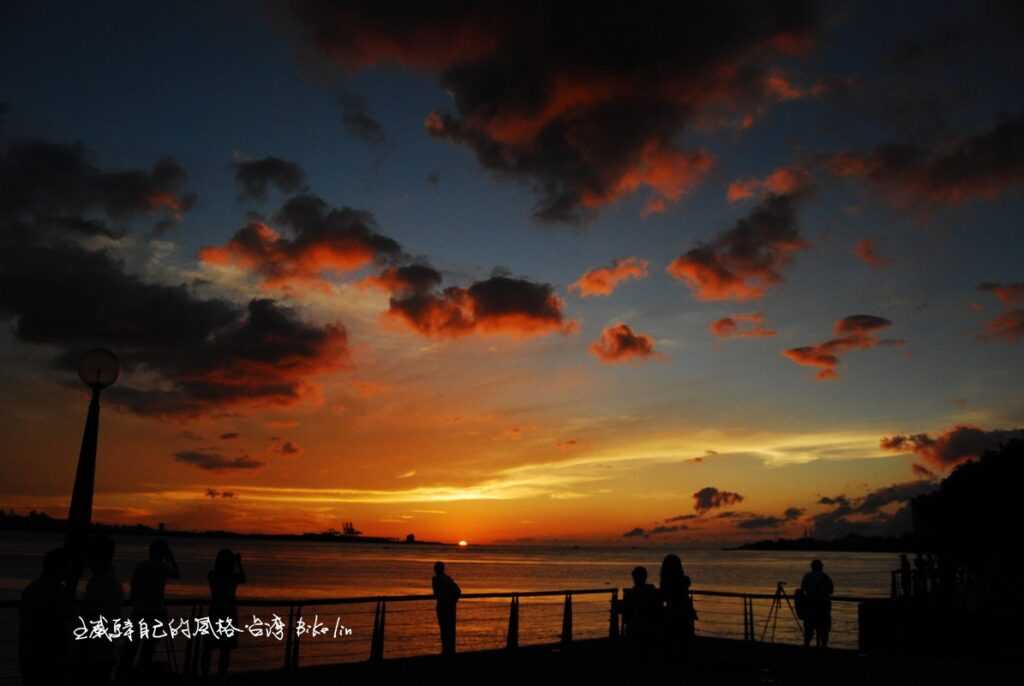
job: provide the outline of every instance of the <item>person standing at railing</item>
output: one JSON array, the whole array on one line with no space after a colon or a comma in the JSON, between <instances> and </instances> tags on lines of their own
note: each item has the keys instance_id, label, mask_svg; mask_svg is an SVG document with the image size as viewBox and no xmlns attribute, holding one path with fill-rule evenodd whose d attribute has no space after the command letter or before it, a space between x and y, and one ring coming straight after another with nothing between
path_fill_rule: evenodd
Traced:
<instances>
[{"instance_id":1,"label":"person standing at railing","mask_svg":"<svg viewBox=\"0 0 1024 686\"><path fill-rule=\"evenodd\" d=\"M436 600L436 612L439 626L442 649L442 655L454 655L455 651L456 625L456 605L461 595L461 590L455 581L445 573L445 562L437 561L434 565L434 576L432 580L433 593Z\"/></svg>"},{"instance_id":2,"label":"person standing at railing","mask_svg":"<svg viewBox=\"0 0 1024 686\"><path fill-rule=\"evenodd\" d=\"M106 535L98 535L91 541L87 553L87 565L91 572L82 601L82 615L90 627L101 618L105 621L107 630L112 630L114 622L121 619L121 611L124 600L123 588L115 573L113 562L115 542ZM74 679L76 684L107 686L115 666L119 641L115 641L99 638L81 642L82 664Z\"/></svg>"},{"instance_id":3,"label":"person standing at railing","mask_svg":"<svg viewBox=\"0 0 1024 686\"><path fill-rule=\"evenodd\" d=\"M659 593L663 616L662 623L664 647L666 659L670 661L685 661L688 655L691 640L694 633L694 623L697 617L690 595L691 580L685 573L680 558L674 554L670 554L665 557L661 566Z\"/></svg>"},{"instance_id":4,"label":"person standing at railing","mask_svg":"<svg viewBox=\"0 0 1024 686\"><path fill-rule=\"evenodd\" d=\"M913 580L913 573L911 563L906 553L900 554L900 564L899 577L903 599L908 599L912 596Z\"/></svg>"},{"instance_id":5,"label":"person standing at railing","mask_svg":"<svg viewBox=\"0 0 1024 686\"><path fill-rule=\"evenodd\" d=\"M233 553L229 548L218 551L213 570L207 575L211 591L210 618L215 625L218 620L229 620L237 627L238 623L237 600L237 587L247 581L242 564L241 555ZM205 637L202 655L202 674L204 682L208 679L212 651L218 648L218 674L222 679L229 669L231 652L238 644L238 635L221 635L216 637Z\"/></svg>"},{"instance_id":6,"label":"person standing at railing","mask_svg":"<svg viewBox=\"0 0 1024 686\"><path fill-rule=\"evenodd\" d=\"M19 607L18 640L19 665L23 684L27 686L46 686L63 683L63 672L66 668L69 633L68 626L71 613L71 599L65 581L71 573L71 556L64 547L47 552L44 558L42 573L24 589Z\"/></svg>"},{"instance_id":7,"label":"person standing at railing","mask_svg":"<svg viewBox=\"0 0 1024 686\"><path fill-rule=\"evenodd\" d=\"M643 661L647 659L651 646L656 643L661 617L658 590L651 584L647 583L648 573L646 567L638 566L632 570L633 587L624 590L622 605L625 638L628 642L633 656Z\"/></svg>"},{"instance_id":8,"label":"person standing at railing","mask_svg":"<svg viewBox=\"0 0 1024 686\"><path fill-rule=\"evenodd\" d=\"M823 571L824 565L820 560L812 560L811 565L811 571L804 575L801 584L801 590L804 598L803 602L804 608L802 612L804 619L804 647L809 647L812 638L816 638L816 647L821 648L827 648L831 626L831 597L834 592L834 586L830 577Z\"/></svg>"},{"instance_id":9,"label":"person standing at railing","mask_svg":"<svg viewBox=\"0 0 1024 686\"><path fill-rule=\"evenodd\" d=\"M130 588L130 595L133 622L137 627L142 620L152 630L157 621L166 624L169 618L165 604L165 591L167 579L180 579L180 571L168 544L160 538L150 543L148 559L139 562L134 571ZM146 672L151 666L158 639L148 638L126 642L119 667L120 674L125 675L131 670L141 642L140 669Z\"/></svg>"}]
</instances>

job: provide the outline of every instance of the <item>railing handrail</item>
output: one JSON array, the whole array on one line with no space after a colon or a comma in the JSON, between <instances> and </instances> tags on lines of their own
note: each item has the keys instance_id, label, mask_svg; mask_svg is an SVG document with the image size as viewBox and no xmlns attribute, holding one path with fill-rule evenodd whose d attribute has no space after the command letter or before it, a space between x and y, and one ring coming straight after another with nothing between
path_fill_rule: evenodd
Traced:
<instances>
[{"instance_id":1,"label":"railing handrail","mask_svg":"<svg viewBox=\"0 0 1024 686\"><path fill-rule=\"evenodd\" d=\"M692 589L690 593L695 596L703 596L726 597L743 598L757 600L773 600L775 597L775 593L758 593L725 591ZM834 595L829 598L835 602L853 602L857 603L861 602L877 600L885 600L890 597L881 595L875 596L860 596ZM787 593L787 597L792 597L792 593Z\"/></svg>"},{"instance_id":2,"label":"railing handrail","mask_svg":"<svg viewBox=\"0 0 1024 686\"><path fill-rule=\"evenodd\" d=\"M238 598L237 605L244 607L343 605L383 602L433 601L435 597L431 594L407 594L403 595L379 595L342 597ZM463 593L460 599L500 599L578 595L591 595L621 593L623 589L616 587L536 591L520 591ZM771 600L775 598L775 593L756 593L707 589L691 589L691 595L698 596L742 598L756 600ZM172 597L166 599L165 605L169 607L183 607L209 604L208 597ZM861 602L884 599L889 596L851 596L833 595L830 600L837 602ZM20 603L18 599L0 600L0 609L16 609ZM122 605L131 606L131 601L126 599Z\"/></svg>"}]
</instances>

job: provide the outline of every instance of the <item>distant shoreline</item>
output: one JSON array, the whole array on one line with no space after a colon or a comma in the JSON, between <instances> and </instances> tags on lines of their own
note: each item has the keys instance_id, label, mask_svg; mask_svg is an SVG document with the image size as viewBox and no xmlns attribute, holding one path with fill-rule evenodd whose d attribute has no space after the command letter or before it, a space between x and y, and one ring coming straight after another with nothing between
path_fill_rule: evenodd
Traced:
<instances>
[{"instance_id":1,"label":"distant shoreline","mask_svg":"<svg viewBox=\"0 0 1024 686\"><path fill-rule=\"evenodd\" d=\"M826 540L810 538L764 540L721 549L727 551L758 551L853 552L901 553L915 550L911 536L895 537L871 537L851 535L838 539Z\"/></svg>"},{"instance_id":2,"label":"distant shoreline","mask_svg":"<svg viewBox=\"0 0 1024 686\"><path fill-rule=\"evenodd\" d=\"M457 547L455 543L376 536L366 536L361 534L325 533L282 534L264 533L246 533L223 530L197 531L164 529L141 525L120 525L96 523L91 525L92 532L113 535L132 535L171 538L271 540L282 541L308 541L350 544L422 545ZM0 511L0 531L15 531L65 533L67 529L67 520L50 517L44 513L32 513L24 516Z\"/></svg>"}]
</instances>

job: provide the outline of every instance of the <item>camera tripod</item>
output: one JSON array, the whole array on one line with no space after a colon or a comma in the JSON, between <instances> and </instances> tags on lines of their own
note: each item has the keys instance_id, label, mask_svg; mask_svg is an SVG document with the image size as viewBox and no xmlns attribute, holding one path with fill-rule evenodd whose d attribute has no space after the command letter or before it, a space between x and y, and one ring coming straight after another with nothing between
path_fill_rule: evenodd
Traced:
<instances>
[{"instance_id":1,"label":"camera tripod","mask_svg":"<svg viewBox=\"0 0 1024 686\"><path fill-rule=\"evenodd\" d=\"M802 634L803 630L803 624L799 618L793 606L789 597L784 590L784 582L779 581L766 617L765 623L761 638L763 643L768 633L769 625L771 628L771 641L774 642L778 618L782 610L782 605L784 601L790 612L799 632Z\"/></svg>"}]
</instances>

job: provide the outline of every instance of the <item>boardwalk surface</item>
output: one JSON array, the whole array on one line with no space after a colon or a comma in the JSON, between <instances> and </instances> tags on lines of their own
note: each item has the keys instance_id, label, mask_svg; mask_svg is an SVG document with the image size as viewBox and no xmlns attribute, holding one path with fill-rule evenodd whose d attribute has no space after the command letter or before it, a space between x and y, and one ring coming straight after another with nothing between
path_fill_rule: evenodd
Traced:
<instances>
[{"instance_id":1,"label":"boardwalk surface","mask_svg":"<svg viewBox=\"0 0 1024 686\"><path fill-rule=\"evenodd\" d=\"M972 661L859 655L855 651L833 650L819 652L798 647L703 638L697 639L688 665L637 664L623 648L623 643L604 640L582 641L563 651L554 646L525 648L512 652L498 650L461 654L449 659L432 656L306 668L290 673L275 671L234 675L230 683L248 685L314 686L359 683L431 683L471 676L480 684L492 680L503 684L511 676L543 679L546 674L572 674L572 686L582 686L582 682L606 683L627 673L678 675L674 682L686 684L784 686L864 684L868 686L952 683L998 683L994 677L1005 673L1005 666L994 665L982 666Z\"/></svg>"}]
</instances>

